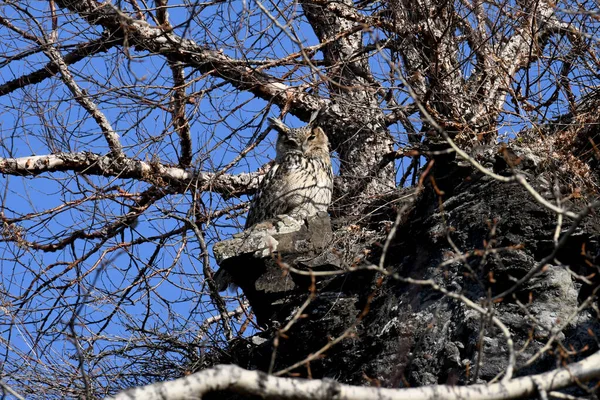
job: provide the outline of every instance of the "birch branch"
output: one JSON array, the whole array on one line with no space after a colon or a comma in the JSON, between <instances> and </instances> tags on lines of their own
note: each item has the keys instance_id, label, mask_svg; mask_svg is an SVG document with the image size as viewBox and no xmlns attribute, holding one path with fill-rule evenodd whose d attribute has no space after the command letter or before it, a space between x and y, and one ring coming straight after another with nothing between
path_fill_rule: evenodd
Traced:
<instances>
[{"instance_id":1,"label":"birch branch","mask_svg":"<svg viewBox=\"0 0 600 400\"><path fill-rule=\"evenodd\" d=\"M184 69L182 65L179 61L173 59L173 56L168 56L167 58L172 74L174 86L171 101L172 124L180 140L180 152L179 162L180 166L185 168L191 165L193 156L192 151L192 143L190 133L190 126L189 121L185 113L186 99L186 85ZM156 3L158 7L156 13L156 21L163 27L172 31L172 26L169 20L167 4L167 0L157 0Z\"/></svg>"},{"instance_id":2,"label":"birch branch","mask_svg":"<svg viewBox=\"0 0 600 400\"><path fill-rule=\"evenodd\" d=\"M59 0L55 2L61 7L75 13L92 25L101 26L111 32L111 38L127 39L127 43L139 50L143 50L168 57L171 62L178 61L197 70L217 77L226 81L237 89L251 92L256 96L267 101L272 102L283 108L291 104L290 112L302 120L308 121L312 113L323 108L330 101L305 92L301 89L283 84L280 80L256 68L251 68L247 62L242 63L218 51L209 49L191 40L183 38L173 33L168 27L151 25L145 21L133 19L108 2L101 3L93 0L74 1L70 0Z\"/></svg>"},{"instance_id":3,"label":"birch branch","mask_svg":"<svg viewBox=\"0 0 600 400\"><path fill-rule=\"evenodd\" d=\"M6 82L0 85L0 96L2 96L29 85L38 83L48 78L53 76L59 72L57 65L53 62L49 62L43 67L35 71ZM106 52L111 48L117 45L118 41L107 39L103 37L77 46L76 50L70 52L63 56L64 62L68 65L73 64L85 58L102 52Z\"/></svg>"},{"instance_id":4,"label":"birch branch","mask_svg":"<svg viewBox=\"0 0 600 400\"><path fill-rule=\"evenodd\" d=\"M0 173L9 175L22 176L36 176L44 173L57 172L77 172L90 175L97 175L122 179L136 179L160 186L169 186L180 187L184 190L193 183L200 190L214 192L229 197L253 193L262 178L262 174L254 173L226 174L219 174L208 172L187 170L182 168L169 166L158 162L148 162L126 158L117 159L109 155L101 155L89 152L78 152L76 153L63 153L15 158L0 158Z\"/></svg>"},{"instance_id":5,"label":"birch branch","mask_svg":"<svg viewBox=\"0 0 600 400\"><path fill-rule=\"evenodd\" d=\"M582 361L546 373L517 378L504 382L489 385L481 384L466 386L437 385L417 388L397 389L352 386L338 383L332 380L310 380L274 377L259 371L249 371L234 365L220 365L174 381L157 383L124 391L106 400L181 400L201 397L207 393L226 390L245 395L257 395L263 398L321 400L335 399L340 400L454 400L462 399L477 400L512 399L533 395L541 391L552 391L589 380L600 376L600 352L596 352Z\"/></svg>"},{"instance_id":6,"label":"birch branch","mask_svg":"<svg viewBox=\"0 0 600 400\"><path fill-rule=\"evenodd\" d=\"M97 123L102 131L111 151L113 157L118 158L124 157L122 146L117 133L113 128L110 122L104 114L82 89L78 85L70 72L67 65L59 51L51 45L46 48L45 52L50 59L57 67L61 75L63 81L73 95L75 100L88 112Z\"/></svg>"}]
</instances>

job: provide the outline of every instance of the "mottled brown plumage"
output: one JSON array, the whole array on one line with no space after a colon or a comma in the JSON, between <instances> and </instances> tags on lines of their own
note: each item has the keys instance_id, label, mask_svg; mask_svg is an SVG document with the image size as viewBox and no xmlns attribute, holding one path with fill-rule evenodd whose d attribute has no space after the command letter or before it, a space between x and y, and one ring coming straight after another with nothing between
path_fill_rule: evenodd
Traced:
<instances>
[{"instance_id":1,"label":"mottled brown plumage","mask_svg":"<svg viewBox=\"0 0 600 400\"><path fill-rule=\"evenodd\" d=\"M269 118L270 124L278 133L276 148L276 156L274 164L262 180L257 192L252 200L245 224L246 230L262 222L277 218L282 215L288 215L297 220L301 221L321 211L326 211L331 201L333 185L333 175L327 137L322 129L311 125L300 128L289 128L281 121L274 118ZM221 267L213 277L220 291L224 290L228 287L235 287L232 283L232 276Z\"/></svg>"},{"instance_id":2,"label":"mottled brown plumage","mask_svg":"<svg viewBox=\"0 0 600 400\"><path fill-rule=\"evenodd\" d=\"M263 179L257 192L252 201L247 218L245 227L249 228L258 223L274 218L280 215L288 215L298 220L302 220L321 211L326 211L330 203L333 186L333 177L327 137L320 127L307 126L300 128L290 128L278 119L270 118L271 127L278 131L275 163Z\"/></svg>"}]
</instances>

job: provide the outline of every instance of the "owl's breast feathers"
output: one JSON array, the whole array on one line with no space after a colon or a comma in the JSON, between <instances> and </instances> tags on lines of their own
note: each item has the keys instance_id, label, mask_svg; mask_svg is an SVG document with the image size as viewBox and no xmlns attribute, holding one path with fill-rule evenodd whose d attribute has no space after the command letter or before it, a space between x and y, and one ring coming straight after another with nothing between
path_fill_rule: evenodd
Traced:
<instances>
[{"instance_id":1,"label":"owl's breast feathers","mask_svg":"<svg viewBox=\"0 0 600 400\"><path fill-rule=\"evenodd\" d=\"M265 176L258 191L252 201L246 222L246 228L279 215L286 214L298 219L304 219L321 211L326 211L331 201L333 186L333 175L330 158L321 156L313 157L296 152L290 152L283 157L279 163L275 164Z\"/></svg>"}]
</instances>

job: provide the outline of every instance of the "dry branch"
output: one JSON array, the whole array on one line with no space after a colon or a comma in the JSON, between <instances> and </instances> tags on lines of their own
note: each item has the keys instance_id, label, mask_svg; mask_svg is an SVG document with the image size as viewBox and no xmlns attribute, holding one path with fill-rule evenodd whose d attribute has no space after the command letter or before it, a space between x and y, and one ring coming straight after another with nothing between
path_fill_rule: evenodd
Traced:
<instances>
[{"instance_id":1,"label":"dry branch","mask_svg":"<svg viewBox=\"0 0 600 400\"><path fill-rule=\"evenodd\" d=\"M291 104L290 112L302 119L307 121L314 112L330 102L296 88L284 84L278 79L258 70L249 67L247 62L241 62L218 51L209 49L198 44L191 40L182 38L163 26L153 26L144 21L134 19L126 15L110 3L101 3L91 0L80 1L62 0L56 2L60 6L79 15L92 25L99 25L111 32L111 38L119 37L125 40L139 50L143 50L166 56L172 62L180 62L184 65L198 69L201 73L208 73L225 80L237 89L248 91L260 98L278 105L283 108L287 105Z\"/></svg>"},{"instance_id":2,"label":"dry branch","mask_svg":"<svg viewBox=\"0 0 600 400\"><path fill-rule=\"evenodd\" d=\"M39 83L48 78L58 73L59 71L58 65L53 62L49 62L43 67L35 71L6 82L0 85L0 96L3 96L14 91L25 87L29 85ZM83 44L77 45L76 49L64 55L63 58L65 64L70 65L82 60L87 57L95 55L102 52L106 52L120 42L102 37Z\"/></svg>"},{"instance_id":3,"label":"dry branch","mask_svg":"<svg viewBox=\"0 0 600 400\"><path fill-rule=\"evenodd\" d=\"M166 165L156 162L148 162L126 158L117 159L108 155L101 155L89 152L79 152L77 153L63 153L15 158L0 158L0 173L9 175L24 176L36 176L44 173L69 171L92 175L97 175L122 179L133 178L160 186L169 186L179 187L183 190L192 185L200 190L214 192L229 197L252 193L256 188L262 176L257 173L221 174L215 177L216 173L197 171L192 171Z\"/></svg>"},{"instance_id":4,"label":"dry branch","mask_svg":"<svg viewBox=\"0 0 600 400\"><path fill-rule=\"evenodd\" d=\"M48 46L46 50L46 54L57 67L61 74L62 80L74 96L75 100L84 108L97 123L104 135L112 154L116 158L124 157L122 146L119 136L106 116L90 98L79 86L70 72L67 65L59 51L52 46Z\"/></svg>"},{"instance_id":5,"label":"dry branch","mask_svg":"<svg viewBox=\"0 0 600 400\"><path fill-rule=\"evenodd\" d=\"M258 371L248 371L234 365L221 365L174 381L158 383L125 391L112 398L114 400L173 400L199 398L208 393L216 391L231 390L239 394L258 395L264 398L318 400L340 399L349 400L391 399L402 400L448 400L461 399L480 400L513 399L532 395L541 390L546 391L555 390L586 381L600 376L600 352L596 352L582 361L542 374L517 378L506 382L489 385L482 384L467 386L436 385L418 388L393 389L344 385L331 380L304 380L288 378L277 378Z\"/></svg>"}]
</instances>

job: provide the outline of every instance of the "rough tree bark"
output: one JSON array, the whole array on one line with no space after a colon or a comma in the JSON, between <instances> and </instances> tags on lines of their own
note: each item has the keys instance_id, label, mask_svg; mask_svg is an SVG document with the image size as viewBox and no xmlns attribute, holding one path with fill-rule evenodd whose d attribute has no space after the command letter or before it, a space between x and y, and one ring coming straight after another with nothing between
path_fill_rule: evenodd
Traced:
<instances>
[{"instance_id":1,"label":"rough tree bark","mask_svg":"<svg viewBox=\"0 0 600 400\"><path fill-rule=\"evenodd\" d=\"M561 207L578 215L557 223L557 214L538 202L527 188L516 181L503 182L450 155L437 157L421 192L403 196L392 241L382 248L383 238L350 231L333 241L332 249L311 254L305 245L312 235L293 236L292 245L269 246L242 239L250 247L236 255L233 244L228 255L230 265L252 265L252 269L238 269L238 277L261 323L271 327L258 336L231 342L230 351L212 362L237 364L247 369L319 379L332 378L341 383L393 388L446 384L451 385L489 382L502 376L505 383L513 377L548 372L567 359L582 359L597 351L599 338L597 259L599 252L600 220L594 206L577 198L562 201ZM507 177L518 175L526 179L536 191L554 200L570 189L563 183L575 178L558 170L546 157L543 145L554 138L528 137L526 147L514 142L508 148L496 145L480 149L476 161L488 167L489 171ZM351 254L367 254L354 262L357 269L340 275L340 252L345 240L354 244ZM600 135L597 128L579 131L579 145ZM573 394L595 398L594 382L589 389L570 389ZM310 290L307 270L315 272L315 286ZM575 147L570 150L592 161L589 154ZM483 398L506 398L501 394L482 394ZM560 135L561 129L550 128L548 135ZM280 258L271 259L269 250L278 252ZM268 278L270 286L254 283ZM285 235L276 237L276 242L285 243ZM257 259L256 249L267 251ZM304 252L292 246L300 242ZM273 272L283 268L289 275ZM245 394L246 387L235 390ZM468 300L478 300L479 307Z\"/></svg>"},{"instance_id":2,"label":"rough tree bark","mask_svg":"<svg viewBox=\"0 0 600 400\"><path fill-rule=\"evenodd\" d=\"M305 14L320 42L325 44L322 50L331 102L328 108L327 119L323 119L325 128L332 138L333 149L337 151L340 157L340 173L335 185L338 201L336 205L343 215L360 215L365 212L365 206L394 189L395 181L393 165L389 164L380 169L381 161L385 155L393 151L393 140L385 123L385 116L379 105L378 88L372 75L367 60L358 56L364 52L362 31L342 36L353 29L354 23L340 15L338 7L345 8L352 7L352 0L345 0L341 2L319 2L305 1L301 2Z\"/></svg>"}]
</instances>

